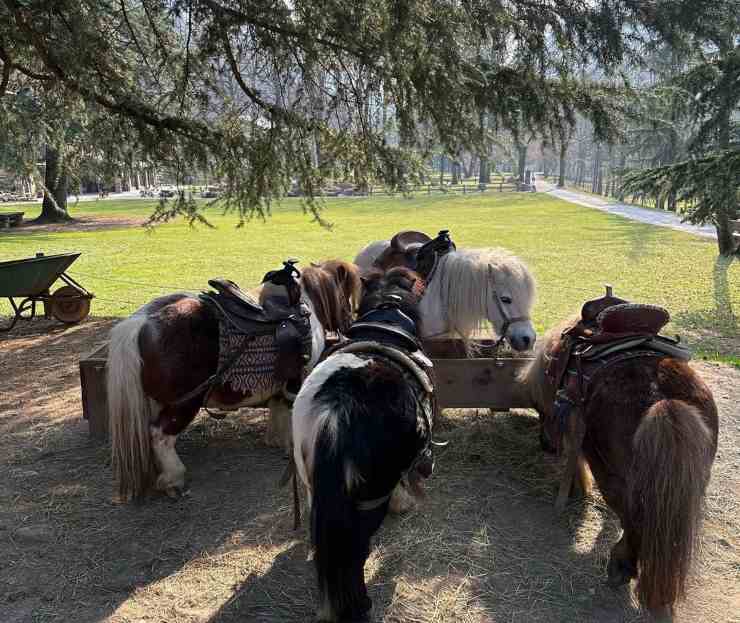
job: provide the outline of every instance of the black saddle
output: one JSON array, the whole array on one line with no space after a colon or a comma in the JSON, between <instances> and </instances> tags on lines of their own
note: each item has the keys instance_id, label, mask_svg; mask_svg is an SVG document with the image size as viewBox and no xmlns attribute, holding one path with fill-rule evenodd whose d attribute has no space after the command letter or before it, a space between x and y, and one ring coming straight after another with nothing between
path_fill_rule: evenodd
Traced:
<instances>
[{"instance_id":1,"label":"black saddle","mask_svg":"<svg viewBox=\"0 0 740 623\"><path fill-rule=\"evenodd\" d=\"M220 278L207 281L214 291L203 294L203 300L214 306L242 333L261 335L271 333L280 322L287 319L296 314L301 314L300 306L291 306L287 297L271 297L265 300L263 305L250 295L239 288L237 284L229 280Z\"/></svg>"},{"instance_id":2,"label":"black saddle","mask_svg":"<svg viewBox=\"0 0 740 623\"><path fill-rule=\"evenodd\" d=\"M416 270L425 280L429 278L439 258L451 252L456 250L456 246L450 237L449 230L440 230L436 238L427 242L420 247L416 256Z\"/></svg>"},{"instance_id":3,"label":"black saddle","mask_svg":"<svg viewBox=\"0 0 740 623\"><path fill-rule=\"evenodd\" d=\"M375 341L379 343L413 352L421 348L417 335L416 323L408 316L393 302L389 302L363 315L347 329L346 336L351 340Z\"/></svg>"}]
</instances>

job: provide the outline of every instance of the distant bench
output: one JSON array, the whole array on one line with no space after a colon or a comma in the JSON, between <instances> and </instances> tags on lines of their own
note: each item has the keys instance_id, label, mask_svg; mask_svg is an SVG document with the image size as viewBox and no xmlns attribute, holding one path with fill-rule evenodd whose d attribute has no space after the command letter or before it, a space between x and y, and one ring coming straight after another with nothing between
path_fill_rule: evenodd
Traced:
<instances>
[{"instance_id":1,"label":"distant bench","mask_svg":"<svg viewBox=\"0 0 740 623\"><path fill-rule=\"evenodd\" d=\"M11 213L0 213L0 228L6 228L15 227L20 226L23 220L24 212L15 212Z\"/></svg>"}]
</instances>

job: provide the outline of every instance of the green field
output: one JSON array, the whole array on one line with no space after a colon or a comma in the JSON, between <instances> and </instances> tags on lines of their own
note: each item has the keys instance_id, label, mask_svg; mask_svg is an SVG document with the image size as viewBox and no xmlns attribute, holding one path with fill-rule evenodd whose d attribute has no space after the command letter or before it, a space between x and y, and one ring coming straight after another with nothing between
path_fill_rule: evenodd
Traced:
<instances>
[{"instance_id":1,"label":"green field","mask_svg":"<svg viewBox=\"0 0 740 623\"><path fill-rule=\"evenodd\" d=\"M732 359L740 353L738 318L740 311L740 262L718 258L715 241L628 220L538 194L489 193L484 195L395 197L362 199L328 199L323 216L335 224L331 232L319 227L302 213L298 200L287 200L273 209L273 215L266 222L254 221L237 230L236 219L212 207L206 215L217 228L192 228L182 222L165 225L150 231L140 227L96 231L51 233L4 230L0 233L0 260L21 258L42 250L45 254L80 250L83 254L69 272L96 294L92 313L102 316L123 316L157 295L179 289L201 290L209 277L225 276L248 288L258 283L264 273L288 257L297 257L304 263L332 257L351 259L367 242L384 238L403 228L421 229L431 234L442 228L450 229L459 247L503 246L520 255L530 266L540 287L534 318L539 331L578 309L583 300L601 295L604 283L612 283L618 296L667 306L674 318L668 332L681 334L683 339L703 352ZM70 208L73 215L147 216L153 204L147 201L84 202ZM0 206L3 211L25 210L27 218L38 212L38 205Z\"/></svg>"}]
</instances>

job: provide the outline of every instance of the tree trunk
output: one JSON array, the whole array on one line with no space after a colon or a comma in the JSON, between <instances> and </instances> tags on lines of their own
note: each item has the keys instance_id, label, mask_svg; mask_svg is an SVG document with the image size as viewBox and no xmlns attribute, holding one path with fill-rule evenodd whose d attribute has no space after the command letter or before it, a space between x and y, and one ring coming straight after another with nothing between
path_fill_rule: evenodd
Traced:
<instances>
[{"instance_id":1,"label":"tree trunk","mask_svg":"<svg viewBox=\"0 0 740 623\"><path fill-rule=\"evenodd\" d=\"M601 188L600 189L601 183L600 179L601 177L601 147L598 142L596 145L596 150L592 172L592 183L591 192L600 194Z\"/></svg>"},{"instance_id":2,"label":"tree trunk","mask_svg":"<svg viewBox=\"0 0 740 623\"><path fill-rule=\"evenodd\" d=\"M459 161L452 161L452 179L451 184L456 185L460 183L460 171L461 167Z\"/></svg>"},{"instance_id":3,"label":"tree trunk","mask_svg":"<svg viewBox=\"0 0 740 623\"><path fill-rule=\"evenodd\" d=\"M440 176L439 181L441 187L444 183L444 177L445 169L446 157L443 153L440 157Z\"/></svg>"},{"instance_id":4,"label":"tree trunk","mask_svg":"<svg viewBox=\"0 0 740 623\"><path fill-rule=\"evenodd\" d=\"M522 183L524 182L524 177L526 166L527 155L528 145L519 143L517 144L518 158L518 174Z\"/></svg>"},{"instance_id":5,"label":"tree trunk","mask_svg":"<svg viewBox=\"0 0 740 623\"><path fill-rule=\"evenodd\" d=\"M59 150L48 144L45 147L45 162L46 166L44 183L46 187L44 194L41 213L36 222L61 222L71 220L67 210L68 177L60 160Z\"/></svg>"},{"instance_id":6,"label":"tree trunk","mask_svg":"<svg viewBox=\"0 0 740 623\"><path fill-rule=\"evenodd\" d=\"M568 145L566 141L561 141L560 145L559 162L559 177L557 187L562 188L565 186L566 164L566 160Z\"/></svg>"},{"instance_id":7,"label":"tree trunk","mask_svg":"<svg viewBox=\"0 0 740 623\"><path fill-rule=\"evenodd\" d=\"M480 160L479 175L479 184L482 185L490 183L490 173L488 156L483 154L479 156Z\"/></svg>"}]
</instances>

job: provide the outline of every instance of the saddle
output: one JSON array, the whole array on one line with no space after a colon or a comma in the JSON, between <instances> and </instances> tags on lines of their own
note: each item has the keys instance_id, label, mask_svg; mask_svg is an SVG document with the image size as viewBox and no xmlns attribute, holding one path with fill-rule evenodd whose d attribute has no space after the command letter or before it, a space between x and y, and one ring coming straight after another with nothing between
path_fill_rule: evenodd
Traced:
<instances>
[{"instance_id":1,"label":"saddle","mask_svg":"<svg viewBox=\"0 0 740 623\"><path fill-rule=\"evenodd\" d=\"M419 351L421 347L418 338L416 326L413 320L408 316L393 302L389 302L365 314L349 327L345 335L351 340L371 341L412 352Z\"/></svg>"},{"instance_id":2,"label":"saddle","mask_svg":"<svg viewBox=\"0 0 740 623\"><path fill-rule=\"evenodd\" d=\"M550 359L545 374L556 391L552 414L544 422L545 433L560 454L563 438L567 438L569 447L568 465L560 487L556 507L562 509L576 468L576 462L586 430L583 409L597 380L613 365L630 359L650 357L671 357L688 360L691 354L675 340L658 335L671 318L664 308L652 305L631 303L613 295L611 287L607 286L606 296L584 303L581 312L581 320L571 328L564 332L555 350L547 355Z\"/></svg>"},{"instance_id":3,"label":"saddle","mask_svg":"<svg viewBox=\"0 0 740 623\"><path fill-rule=\"evenodd\" d=\"M243 392L267 389L266 385L276 381L288 383L291 390L301 382L305 363L310 358L311 342L310 311L300 302L301 290L297 279L301 273L295 268L296 260L287 260L281 270L267 272L262 282L286 287L287 295L267 295L261 303L240 289L234 282L224 279L211 279L208 283L214 290L202 294L200 299L214 311L219 320L219 364L216 381L230 384L234 390Z\"/></svg>"},{"instance_id":4,"label":"saddle","mask_svg":"<svg viewBox=\"0 0 740 623\"><path fill-rule=\"evenodd\" d=\"M449 230L441 230L434 240L422 232L410 230L406 230L398 233L391 238L389 247L385 249L375 261L376 266L385 270L397 264L397 256L402 256L402 265L417 272L426 280L428 280L440 256L456 249L449 235Z\"/></svg>"}]
</instances>

